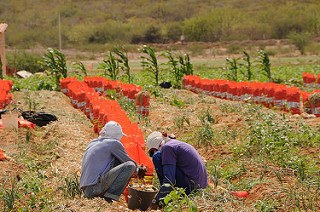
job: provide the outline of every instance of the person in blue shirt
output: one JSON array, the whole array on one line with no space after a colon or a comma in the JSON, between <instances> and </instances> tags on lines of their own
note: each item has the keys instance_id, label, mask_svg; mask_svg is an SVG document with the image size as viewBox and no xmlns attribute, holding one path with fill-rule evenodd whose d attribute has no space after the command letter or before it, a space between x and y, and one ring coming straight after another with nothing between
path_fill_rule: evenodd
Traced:
<instances>
[{"instance_id":1,"label":"person in blue shirt","mask_svg":"<svg viewBox=\"0 0 320 212\"><path fill-rule=\"evenodd\" d=\"M155 131L150 134L147 139L147 148L150 156L151 156L161 187L158 193L152 202L154 206L161 206L163 198L172 191L173 187L179 187L185 189L186 194L190 194L193 190L206 188L208 184L208 178L205 164L198 152L192 145L178 140L173 136L167 136L167 134Z\"/></svg>"},{"instance_id":2,"label":"person in blue shirt","mask_svg":"<svg viewBox=\"0 0 320 212\"><path fill-rule=\"evenodd\" d=\"M109 121L101 130L98 138L91 141L88 145L84 153L82 160L82 165L80 181L80 186L86 198L103 197L107 202L118 201L120 196L123 192L133 174L140 178L144 177L147 169L143 166L137 166L136 162L129 157L122 144L120 141L123 136L127 136L123 132L121 127L116 121Z\"/></svg>"}]
</instances>

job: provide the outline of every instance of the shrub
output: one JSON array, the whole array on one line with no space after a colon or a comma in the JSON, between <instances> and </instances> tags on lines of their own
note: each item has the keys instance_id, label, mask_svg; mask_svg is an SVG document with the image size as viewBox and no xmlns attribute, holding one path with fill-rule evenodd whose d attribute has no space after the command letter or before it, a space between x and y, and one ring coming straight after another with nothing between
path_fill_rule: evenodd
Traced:
<instances>
[{"instance_id":1,"label":"shrub","mask_svg":"<svg viewBox=\"0 0 320 212\"><path fill-rule=\"evenodd\" d=\"M45 68L44 67L42 63L41 65L41 60L42 60L41 56L37 54L24 51L15 51L11 53L9 52L7 55L7 66L11 68L14 68L18 71L23 70L33 73L40 72L44 71Z\"/></svg>"}]
</instances>

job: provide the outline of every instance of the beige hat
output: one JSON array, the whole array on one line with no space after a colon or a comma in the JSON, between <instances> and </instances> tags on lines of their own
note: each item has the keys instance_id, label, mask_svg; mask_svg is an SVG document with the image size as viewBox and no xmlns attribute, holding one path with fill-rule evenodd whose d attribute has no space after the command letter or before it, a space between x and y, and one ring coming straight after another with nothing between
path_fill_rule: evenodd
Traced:
<instances>
[{"instance_id":1,"label":"beige hat","mask_svg":"<svg viewBox=\"0 0 320 212\"><path fill-rule=\"evenodd\" d=\"M146 143L148 151L153 148L158 149L159 149L160 145L162 145L166 140L164 136L163 136L161 132L156 131L152 132L148 137L147 140L147 145Z\"/></svg>"},{"instance_id":2,"label":"beige hat","mask_svg":"<svg viewBox=\"0 0 320 212\"><path fill-rule=\"evenodd\" d=\"M124 136L128 136L124 133L123 134L122 128L119 123L118 123L114 121L109 121L109 122L105 124L105 125L101 130L99 134L100 137L109 138L119 140Z\"/></svg>"}]
</instances>

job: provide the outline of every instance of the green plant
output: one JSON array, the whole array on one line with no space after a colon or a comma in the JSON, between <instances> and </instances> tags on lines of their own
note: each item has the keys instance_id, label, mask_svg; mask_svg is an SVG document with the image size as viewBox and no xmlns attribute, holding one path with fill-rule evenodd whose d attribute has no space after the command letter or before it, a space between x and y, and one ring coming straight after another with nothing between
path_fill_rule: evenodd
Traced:
<instances>
[{"instance_id":1,"label":"green plant","mask_svg":"<svg viewBox=\"0 0 320 212\"><path fill-rule=\"evenodd\" d=\"M228 58L226 59L227 65L228 67L226 68L230 71L227 74L227 79L234 81L238 81L238 71L239 67L238 66L238 61L239 59L234 58L230 59Z\"/></svg>"},{"instance_id":2,"label":"green plant","mask_svg":"<svg viewBox=\"0 0 320 212\"><path fill-rule=\"evenodd\" d=\"M127 51L123 49L115 48L114 47L114 52L119 58L117 59L119 63L119 67L124 71L127 76L128 80L128 83L133 83L133 79L131 74L130 71L129 61L128 58Z\"/></svg>"},{"instance_id":3,"label":"green plant","mask_svg":"<svg viewBox=\"0 0 320 212\"><path fill-rule=\"evenodd\" d=\"M21 50L14 50L16 51L8 52L7 57L7 65L8 67L16 69L17 71L24 70L33 73L45 71L42 63L41 62L42 59L41 56L35 53L30 52Z\"/></svg>"},{"instance_id":4,"label":"green plant","mask_svg":"<svg viewBox=\"0 0 320 212\"><path fill-rule=\"evenodd\" d=\"M183 71L178 65L178 60L175 59L172 54L171 51L167 51L165 54L165 55L169 60L168 64L170 65L170 70L174 71L173 72L174 78L174 87L176 88L180 88L181 86L181 80L183 76Z\"/></svg>"},{"instance_id":5,"label":"green plant","mask_svg":"<svg viewBox=\"0 0 320 212\"><path fill-rule=\"evenodd\" d=\"M18 192L16 188L15 187L16 182L13 180L12 180L10 189L6 188L6 178L2 178L2 185L1 192L0 192L3 202L5 212L7 208L10 212L11 211L14 209L14 205L16 200L18 197Z\"/></svg>"},{"instance_id":6,"label":"green plant","mask_svg":"<svg viewBox=\"0 0 320 212\"><path fill-rule=\"evenodd\" d=\"M110 50L109 55L107 60L103 60L103 62L99 64L99 68L103 70L103 74L105 77L109 76L111 80L117 80L119 73L119 66L118 62L111 51Z\"/></svg>"},{"instance_id":7,"label":"green plant","mask_svg":"<svg viewBox=\"0 0 320 212\"><path fill-rule=\"evenodd\" d=\"M197 206L188 196L183 188L174 187L171 189L173 189L164 199L164 205L165 203L164 211L168 212L175 211L181 211L179 212L185 211L185 209L189 212L196 212L198 211L198 207Z\"/></svg>"},{"instance_id":8,"label":"green plant","mask_svg":"<svg viewBox=\"0 0 320 212\"><path fill-rule=\"evenodd\" d=\"M28 110L33 110L33 111L37 110L38 105L39 107L39 102L36 101L35 98L33 98L29 92L26 92L25 95L24 100L25 98L25 101L28 106Z\"/></svg>"},{"instance_id":9,"label":"green plant","mask_svg":"<svg viewBox=\"0 0 320 212\"><path fill-rule=\"evenodd\" d=\"M52 77L54 77L56 85L56 89L59 90L60 90L60 78L66 78L67 76L67 68L65 56L63 53L58 50L53 48L49 48L47 52L43 57L43 61L46 67L49 68L49 72Z\"/></svg>"},{"instance_id":10,"label":"green plant","mask_svg":"<svg viewBox=\"0 0 320 212\"><path fill-rule=\"evenodd\" d=\"M89 75L87 74L88 72L87 68L85 66L82 62L77 62L73 65L74 67L74 68L81 71L84 75L85 76Z\"/></svg>"},{"instance_id":11,"label":"green plant","mask_svg":"<svg viewBox=\"0 0 320 212\"><path fill-rule=\"evenodd\" d=\"M207 108L204 112L199 115L199 118L202 123L208 123L212 124L216 123L216 120L215 119L210 112L209 108Z\"/></svg>"},{"instance_id":12,"label":"green plant","mask_svg":"<svg viewBox=\"0 0 320 212\"><path fill-rule=\"evenodd\" d=\"M190 126L190 122L189 117L184 114L180 116L176 116L174 117L174 121L175 127L176 125L179 130L180 130L184 128L184 127L186 123L189 127Z\"/></svg>"},{"instance_id":13,"label":"green plant","mask_svg":"<svg viewBox=\"0 0 320 212\"><path fill-rule=\"evenodd\" d=\"M201 127L199 128L197 132L198 146L203 145L206 147L208 146L212 146L212 144L211 143L214 137L214 132L212 128L208 122L203 122Z\"/></svg>"},{"instance_id":14,"label":"green plant","mask_svg":"<svg viewBox=\"0 0 320 212\"><path fill-rule=\"evenodd\" d=\"M182 73L184 73L184 75L193 75L193 65L190 60L190 56L187 54L182 55L184 56L179 56L179 61L181 68Z\"/></svg>"},{"instance_id":15,"label":"green plant","mask_svg":"<svg viewBox=\"0 0 320 212\"><path fill-rule=\"evenodd\" d=\"M269 82L272 82L273 81L272 76L271 69L271 65L270 60L268 55L265 51L261 50L258 53L258 60L259 60L263 75L265 75L267 78Z\"/></svg>"},{"instance_id":16,"label":"green plant","mask_svg":"<svg viewBox=\"0 0 320 212\"><path fill-rule=\"evenodd\" d=\"M173 95L172 99L171 97L170 105L175 106L181 109L182 108L185 106L185 102L184 101L177 98L177 95Z\"/></svg>"},{"instance_id":17,"label":"green plant","mask_svg":"<svg viewBox=\"0 0 320 212\"><path fill-rule=\"evenodd\" d=\"M81 191L80 187L80 183L78 177L75 175L71 176L69 176L64 179L64 184L61 189L63 190L65 196L68 197L72 198L72 199L76 197L77 196L81 196L82 191Z\"/></svg>"},{"instance_id":18,"label":"green plant","mask_svg":"<svg viewBox=\"0 0 320 212\"><path fill-rule=\"evenodd\" d=\"M245 76L245 77L247 81L250 81L252 78L253 74L251 68L252 70L252 63L251 65L250 55L245 51L243 51L244 56L243 59L245 63L246 64L243 64L244 69L245 67L245 71L241 73Z\"/></svg>"},{"instance_id":19,"label":"green plant","mask_svg":"<svg viewBox=\"0 0 320 212\"><path fill-rule=\"evenodd\" d=\"M155 82L155 86L158 86L159 84L159 76L161 69L161 64L158 63L158 60L155 51L152 47L148 46L143 46L143 47L140 51L143 53L147 54L149 56L141 56L142 61L141 62L143 69L149 72L153 75Z\"/></svg>"}]
</instances>

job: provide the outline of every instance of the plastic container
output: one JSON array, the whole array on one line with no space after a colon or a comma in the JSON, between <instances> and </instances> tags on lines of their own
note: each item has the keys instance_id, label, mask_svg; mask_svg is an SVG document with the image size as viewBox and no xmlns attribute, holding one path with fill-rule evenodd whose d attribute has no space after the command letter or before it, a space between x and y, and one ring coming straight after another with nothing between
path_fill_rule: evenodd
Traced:
<instances>
[{"instance_id":1,"label":"plastic container","mask_svg":"<svg viewBox=\"0 0 320 212\"><path fill-rule=\"evenodd\" d=\"M18 129L18 115L14 113L10 113L12 114L5 114L1 115L2 122L4 130L5 129Z\"/></svg>"},{"instance_id":2,"label":"plastic container","mask_svg":"<svg viewBox=\"0 0 320 212\"><path fill-rule=\"evenodd\" d=\"M158 191L154 186L152 191L147 191L139 190L134 188L129 185L128 188L129 188L128 201L128 208L133 210L138 209L144 211L146 211L149 207L156 194L158 193Z\"/></svg>"}]
</instances>

